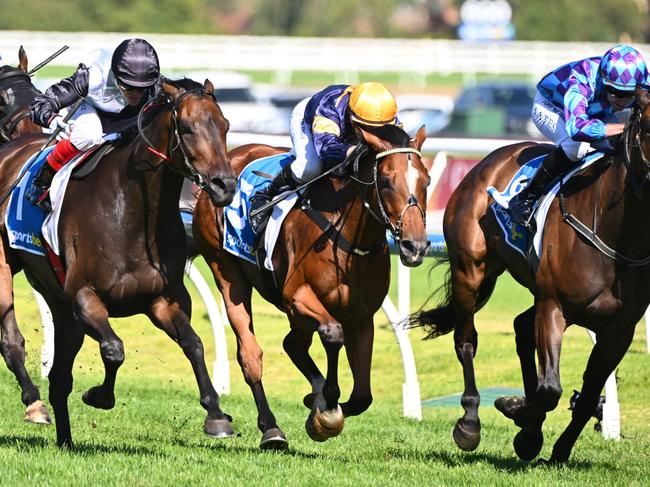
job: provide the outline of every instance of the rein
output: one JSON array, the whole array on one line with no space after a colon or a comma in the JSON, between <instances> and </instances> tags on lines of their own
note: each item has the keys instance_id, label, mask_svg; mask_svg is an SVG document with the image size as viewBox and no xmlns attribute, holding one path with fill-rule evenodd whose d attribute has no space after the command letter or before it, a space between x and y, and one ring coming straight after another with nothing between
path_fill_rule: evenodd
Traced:
<instances>
[{"instance_id":1,"label":"rein","mask_svg":"<svg viewBox=\"0 0 650 487\"><path fill-rule=\"evenodd\" d=\"M382 159L387 156L398 153L406 153L409 161L412 162L412 153L421 158L421 153L416 149L408 147L390 149L376 154L373 169L373 177L372 181L364 181L357 177L358 167L358 160L355 164L355 175L350 175L350 178L360 185L367 187L373 185L377 196L377 202L381 216L372 209L367 197L365 191L359 191L362 203L370 215L374 218L391 233L396 243L401 242L401 229L405 212L411 207L416 207L420 212L423 219L426 219L426 214L414 194L410 194L406 205L400 214L395 225L390 220L384 206L378 184L378 168Z\"/></svg>"},{"instance_id":2,"label":"rein","mask_svg":"<svg viewBox=\"0 0 650 487\"><path fill-rule=\"evenodd\" d=\"M633 120L625 134L624 139L624 164L627 170L635 190L635 194L639 196L643 187L649 178L650 170L650 162L641 149L641 143L642 123L640 111L635 110ZM561 187L559 194L559 201L560 211L564 220L578 233L588 240L595 248L608 257L618 262L631 267L639 267L644 266L650 263L650 255L642 259L636 259L630 258L620 253L603 242L598 236L596 232L596 208L594 208L594 214L593 225L591 229L586 226L566 209L564 194ZM638 149L639 156L646 169L646 175L640 184L632 175L632 149Z\"/></svg>"},{"instance_id":3,"label":"rein","mask_svg":"<svg viewBox=\"0 0 650 487\"><path fill-rule=\"evenodd\" d=\"M209 190L209 184L194 168L190 163L187 153L187 149L179 132L177 114L180 103L188 96L192 94L198 94L211 96L216 104L216 100L213 94L205 92L202 87L184 92L173 102L166 96L159 96L148 101L141 109L138 115L137 124L139 134L147 145L146 149L164 161L170 169L196 184L202 190ZM145 113L150 109L158 106L171 107L171 114L172 122L170 125L170 133L167 154L162 153L156 149L150 139L144 134L143 120ZM172 160L173 152L179 148L183 159L184 169L179 169L174 166Z\"/></svg>"}]
</instances>

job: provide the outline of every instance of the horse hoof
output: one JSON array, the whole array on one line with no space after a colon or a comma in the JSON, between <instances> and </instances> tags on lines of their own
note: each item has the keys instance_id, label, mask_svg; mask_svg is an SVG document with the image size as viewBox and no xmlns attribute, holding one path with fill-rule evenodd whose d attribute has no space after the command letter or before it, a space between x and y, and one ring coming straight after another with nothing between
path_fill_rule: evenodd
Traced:
<instances>
[{"instance_id":1,"label":"horse hoof","mask_svg":"<svg viewBox=\"0 0 650 487\"><path fill-rule=\"evenodd\" d=\"M265 450L269 450L284 451L288 449L288 442L284 434L281 429L277 428L270 428L263 433L262 439L260 443L260 449Z\"/></svg>"},{"instance_id":2,"label":"horse hoof","mask_svg":"<svg viewBox=\"0 0 650 487\"><path fill-rule=\"evenodd\" d=\"M337 436L342 432L344 425L344 419L341 407L338 404L336 409L332 411L326 411L321 413L320 407L310 413L305 423L305 429L311 439L319 442L323 442L332 437Z\"/></svg>"},{"instance_id":3,"label":"horse hoof","mask_svg":"<svg viewBox=\"0 0 650 487\"><path fill-rule=\"evenodd\" d=\"M316 399L319 393L313 392L304 396L303 400L303 404L306 408L311 410Z\"/></svg>"},{"instance_id":4,"label":"horse hoof","mask_svg":"<svg viewBox=\"0 0 650 487\"><path fill-rule=\"evenodd\" d=\"M113 394L108 394L104 392L104 388L101 386L95 386L85 392L82 396L82 401L86 404L90 406L98 409L109 410L113 408L115 404L115 398Z\"/></svg>"},{"instance_id":5,"label":"horse hoof","mask_svg":"<svg viewBox=\"0 0 650 487\"><path fill-rule=\"evenodd\" d=\"M519 412L526 406L526 398L519 396L509 396L507 397L501 397L496 399L494 403L495 408L499 411L506 417L509 419L514 420Z\"/></svg>"},{"instance_id":6,"label":"horse hoof","mask_svg":"<svg viewBox=\"0 0 650 487\"><path fill-rule=\"evenodd\" d=\"M455 442L459 448L465 451L474 451L478 446L480 442L480 426L473 431L467 427L465 423L461 419L456 422L452 435Z\"/></svg>"},{"instance_id":7,"label":"horse hoof","mask_svg":"<svg viewBox=\"0 0 650 487\"><path fill-rule=\"evenodd\" d=\"M204 425L204 433L209 436L217 438L226 438L234 436L234 430L231 423L228 419L216 419L206 418Z\"/></svg>"},{"instance_id":8,"label":"horse hoof","mask_svg":"<svg viewBox=\"0 0 650 487\"><path fill-rule=\"evenodd\" d=\"M37 400L28 406L26 409L24 417L24 421L35 424L51 425L52 421L49 415L47 408L41 400Z\"/></svg>"},{"instance_id":9,"label":"horse hoof","mask_svg":"<svg viewBox=\"0 0 650 487\"><path fill-rule=\"evenodd\" d=\"M529 461L533 460L539 453L543 445L543 435L541 430L529 430L523 429L514 437L513 444L517 456L522 460Z\"/></svg>"}]
</instances>

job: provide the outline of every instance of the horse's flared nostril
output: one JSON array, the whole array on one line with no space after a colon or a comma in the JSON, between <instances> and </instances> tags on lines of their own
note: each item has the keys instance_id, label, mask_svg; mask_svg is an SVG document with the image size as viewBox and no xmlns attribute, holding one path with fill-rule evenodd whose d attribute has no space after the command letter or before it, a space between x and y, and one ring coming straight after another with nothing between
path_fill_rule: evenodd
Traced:
<instances>
[{"instance_id":1,"label":"horse's flared nostril","mask_svg":"<svg viewBox=\"0 0 650 487\"><path fill-rule=\"evenodd\" d=\"M420 264L425 256L430 243L428 240L402 240L400 243L400 256L403 263L408 266L416 266Z\"/></svg>"}]
</instances>

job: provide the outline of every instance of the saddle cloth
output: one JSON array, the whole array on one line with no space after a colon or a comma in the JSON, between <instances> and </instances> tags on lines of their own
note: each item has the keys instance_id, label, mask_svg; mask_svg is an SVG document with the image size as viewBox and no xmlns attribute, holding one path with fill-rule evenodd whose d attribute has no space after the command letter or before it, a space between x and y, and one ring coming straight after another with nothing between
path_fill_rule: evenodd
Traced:
<instances>
[{"instance_id":1,"label":"saddle cloth","mask_svg":"<svg viewBox=\"0 0 650 487\"><path fill-rule=\"evenodd\" d=\"M546 155L532 159L520 168L502 192L491 186L486 190L494 200L490 207L500 227L504 234L506 243L525 258L530 248L530 234L526 228L512 220L508 209L510 199L523 190L532 179L542 163ZM561 187L574 176L603 157L605 153L599 152L591 152L582 161L568 172L555 179L547 189L545 195L535 204L534 215L537 231L533 237L532 248L534 261L538 263L543 239L544 224L551 204Z\"/></svg>"},{"instance_id":2,"label":"saddle cloth","mask_svg":"<svg viewBox=\"0 0 650 487\"><path fill-rule=\"evenodd\" d=\"M73 171L94 154L98 152L99 148L79 154L54 175L50 191L50 198L53 210L49 215L40 208L30 203L25 197L25 192L31 185L35 177L49 154L55 147L51 146L44 150L32 165L31 158L26 162L20 173L21 181L11 193L5 219L9 240L10 247L43 256L47 254L42 239L43 238L55 253L59 256L59 246L57 230L62 202L68 182Z\"/></svg>"},{"instance_id":3,"label":"saddle cloth","mask_svg":"<svg viewBox=\"0 0 650 487\"><path fill-rule=\"evenodd\" d=\"M285 153L267 157L253 161L246 166L238 178L237 187L233 200L224 210L224 249L232 254L253 264L257 264L254 245L255 235L249 223L248 213L250 204L250 198L254 193L263 189L269 185L272 180L265 176L274 176L279 173L282 168L293 161L293 156ZM264 234L264 246L266 253L264 268L273 271L272 259L273 251L284 219L298 199L299 194L295 193L274 206Z\"/></svg>"}]
</instances>

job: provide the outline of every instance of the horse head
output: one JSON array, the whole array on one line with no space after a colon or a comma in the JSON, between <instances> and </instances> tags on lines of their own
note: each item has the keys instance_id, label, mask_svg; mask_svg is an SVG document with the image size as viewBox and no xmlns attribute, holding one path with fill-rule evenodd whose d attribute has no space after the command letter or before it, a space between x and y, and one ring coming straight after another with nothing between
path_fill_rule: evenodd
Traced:
<instances>
[{"instance_id":1,"label":"horse head","mask_svg":"<svg viewBox=\"0 0 650 487\"><path fill-rule=\"evenodd\" d=\"M229 126L213 94L214 88L211 82L206 79L203 85L188 79L175 81L165 80L162 87L162 92L169 102L171 110L171 123L168 147L168 161L173 169L192 181L207 193L216 206L225 206L231 202L235 192L236 178L227 155L226 136Z\"/></svg>"},{"instance_id":2,"label":"horse head","mask_svg":"<svg viewBox=\"0 0 650 487\"><path fill-rule=\"evenodd\" d=\"M420 150L427 136L423 125L412 140L407 133L398 126L388 125L380 128L359 129L365 143L374 157L372 180L376 196L373 206L379 211L367 207L370 212L392 235L399 248L400 259L404 265L412 267L420 265L430 244L427 237L426 226L426 189L430 181L427 169L422 162Z\"/></svg>"},{"instance_id":3,"label":"horse head","mask_svg":"<svg viewBox=\"0 0 650 487\"><path fill-rule=\"evenodd\" d=\"M19 66L15 67L8 65L0 66L0 143L4 143L17 136L27 133L39 132L43 129L28 119L29 115L28 107L34 99L38 91L32 83L27 69L28 61L25 51L21 45L19 52Z\"/></svg>"}]
</instances>

